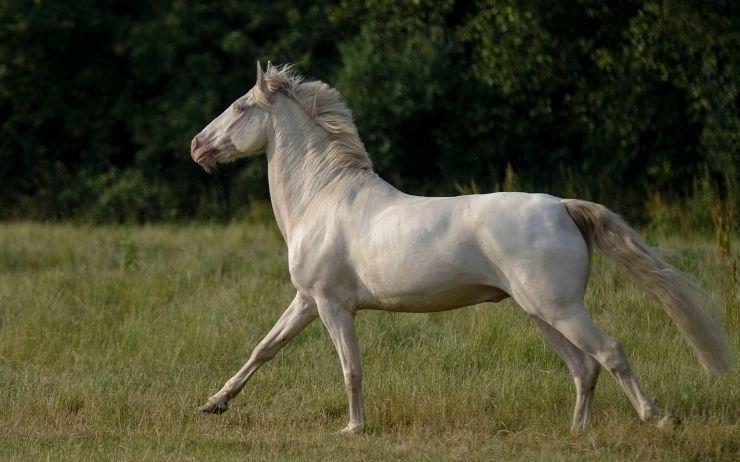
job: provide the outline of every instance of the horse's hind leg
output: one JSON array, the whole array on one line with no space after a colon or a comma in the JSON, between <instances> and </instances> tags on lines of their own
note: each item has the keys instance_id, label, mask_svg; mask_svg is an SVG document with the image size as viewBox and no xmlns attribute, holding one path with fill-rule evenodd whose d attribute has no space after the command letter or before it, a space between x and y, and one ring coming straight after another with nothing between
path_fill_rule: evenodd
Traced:
<instances>
[{"instance_id":1,"label":"horse's hind leg","mask_svg":"<svg viewBox=\"0 0 740 462\"><path fill-rule=\"evenodd\" d=\"M600 370L599 363L590 355L577 347L555 329L538 317L533 316L535 322L549 341L554 350L566 364L574 380L577 394L571 430L575 432L585 431L588 424L593 397Z\"/></svg>"},{"instance_id":2,"label":"horse's hind leg","mask_svg":"<svg viewBox=\"0 0 740 462\"><path fill-rule=\"evenodd\" d=\"M586 312L582 303L578 303L552 313L552 319L544 318L554 328L577 347L591 355L615 377L622 390L627 396L641 419L645 421L660 415L660 411L642 389L623 351L620 341L606 336L594 323ZM659 423L663 424L673 420L670 415Z\"/></svg>"}]
</instances>

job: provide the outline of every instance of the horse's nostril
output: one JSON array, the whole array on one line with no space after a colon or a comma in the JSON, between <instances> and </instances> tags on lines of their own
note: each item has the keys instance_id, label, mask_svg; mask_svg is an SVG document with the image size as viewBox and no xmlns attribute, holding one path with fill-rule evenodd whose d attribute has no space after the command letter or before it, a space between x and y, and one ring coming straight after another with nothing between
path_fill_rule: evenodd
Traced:
<instances>
[{"instance_id":1,"label":"horse's nostril","mask_svg":"<svg viewBox=\"0 0 740 462\"><path fill-rule=\"evenodd\" d=\"M196 137L194 137L191 143L191 151L195 150L198 146L199 142L198 141L197 135Z\"/></svg>"}]
</instances>

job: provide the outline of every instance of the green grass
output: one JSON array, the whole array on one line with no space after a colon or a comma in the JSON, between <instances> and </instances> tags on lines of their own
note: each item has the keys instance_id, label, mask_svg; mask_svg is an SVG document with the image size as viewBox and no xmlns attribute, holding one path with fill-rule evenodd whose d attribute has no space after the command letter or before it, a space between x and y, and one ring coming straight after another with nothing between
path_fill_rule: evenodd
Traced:
<instances>
[{"instance_id":1,"label":"green grass","mask_svg":"<svg viewBox=\"0 0 740 462\"><path fill-rule=\"evenodd\" d=\"M684 418L682 427L664 430L640 422L613 379L604 372L597 388L591 431L581 436L568 432L575 395L569 374L528 317L511 301L436 314L359 313L358 326L364 364L368 434L350 438L332 435L346 423L346 401L340 367L329 338L317 320L253 377L225 415L197 415L195 409L237 370L293 297L282 239L272 225L246 222L227 226L86 227L27 223L0 223L0 459L219 459L372 459L376 460L581 459L737 460L740 441L740 375L736 370L722 377L706 376L663 312L610 263L596 257L588 297L591 314L610 335L621 338L645 389L662 405ZM678 250L671 261L698 277L719 301L732 344L740 346L740 304L730 271L707 238L659 239L658 244Z\"/></svg>"}]
</instances>

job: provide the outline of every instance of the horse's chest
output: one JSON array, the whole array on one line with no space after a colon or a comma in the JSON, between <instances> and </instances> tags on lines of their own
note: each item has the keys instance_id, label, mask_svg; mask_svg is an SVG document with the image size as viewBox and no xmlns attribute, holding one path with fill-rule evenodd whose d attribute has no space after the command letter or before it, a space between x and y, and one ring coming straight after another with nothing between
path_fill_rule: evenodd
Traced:
<instances>
[{"instance_id":1,"label":"horse's chest","mask_svg":"<svg viewBox=\"0 0 740 462\"><path fill-rule=\"evenodd\" d=\"M346 255L339 246L328 245L324 240L317 242L304 242L300 245L295 246L289 250L289 269L292 281L296 288L308 292L324 292L346 291L355 286L354 274L346 260Z\"/></svg>"}]
</instances>

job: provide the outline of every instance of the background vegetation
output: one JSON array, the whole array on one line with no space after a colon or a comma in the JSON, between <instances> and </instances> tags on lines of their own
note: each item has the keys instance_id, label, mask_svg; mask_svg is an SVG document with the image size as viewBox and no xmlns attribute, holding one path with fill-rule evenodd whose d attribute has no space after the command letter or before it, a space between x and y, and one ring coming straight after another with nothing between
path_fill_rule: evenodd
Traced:
<instances>
[{"instance_id":1,"label":"background vegetation","mask_svg":"<svg viewBox=\"0 0 740 462\"><path fill-rule=\"evenodd\" d=\"M590 198L605 203L634 219L659 215L674 227L682 215L662 209L690 198L718 208L726 221L738 197L739 140L738 89L740 34L737 3L728 1L475 1L236 1L11 1L0 1L0 217L121 222L182 219L225 220L245 213L253 199L266 199L265 162L261 158L226 167L207 177L189 160L190 138L253 83L255 59L296 63L303 73L338 86L353 111L362 136L381 175L399 187L417 194L443 194L511 188ZM711 229L709 208L695 207L701 214L690 219Z\"/></svg>"}]
</instances>

